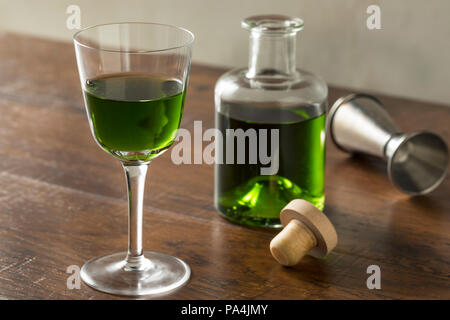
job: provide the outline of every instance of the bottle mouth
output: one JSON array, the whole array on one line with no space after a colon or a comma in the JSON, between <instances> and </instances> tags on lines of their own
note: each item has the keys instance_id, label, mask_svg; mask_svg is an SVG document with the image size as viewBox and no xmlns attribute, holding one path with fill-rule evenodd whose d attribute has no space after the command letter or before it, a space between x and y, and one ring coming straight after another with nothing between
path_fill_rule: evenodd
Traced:
<instances>
[{"instance_id":1,"label":"bottle mouth","mask_svg":"<svg viewBox=\"0 0 450 320\"><path fill-rule=\"evenodd\" d=\"M283 15L257 15L246 18L242 21L241 25L244 29L252 31L267 33L283 34L288 33L294 33L303 29L304 23L302 19L298 18L294 18L289 16Z\"/></svg>"}]
</instances>

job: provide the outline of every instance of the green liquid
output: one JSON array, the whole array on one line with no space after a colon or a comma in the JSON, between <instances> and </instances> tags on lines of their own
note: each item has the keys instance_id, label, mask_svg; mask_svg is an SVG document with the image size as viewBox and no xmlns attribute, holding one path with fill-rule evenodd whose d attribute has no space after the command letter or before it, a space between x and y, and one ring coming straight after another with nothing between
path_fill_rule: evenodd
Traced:
<instances>
[{"instance_id":1,"label":"green liquid","mask_svg":"<svg viewBox=\"0 0 450 320\"><path fill-rule=\"evenodd\" d=\"M88 80L85 87L84 95L93 134L97 142L104 150L125 161L149 161L171 146L176 135L181 121L185 96L185 91L182 90L182 83L177 80L157 77L146 74L127 73L104 76Z\"/></svg>"},{"instance_id":2,"label":"green liquid","mask_svg":"<svg viewBox=\"0 0 450 320\"><path fill-rule=\"evenodd\" d=\"M235 164L216 164L215 173L215 205L220 214L234 222L247 225L275 227L280 226L279 214L282 208L293 199L299 198L307 200L322 210L324 206L325 130L325 114L310 119L306 114L303 120L295 122L269 123L262 123L238 120L217 112L216 119L216 126L225 137L225 129L256 129L279 130L279 169L276 175L265 176L260 174L260 168L269 165L253 164ZM219 150L219 154L226 155L226 143L223 143L223 149ZM301 110L295 116L303 117ZM246 141L246 150L249 150L248 141ZM270 150L270 141L268 145Z\"/></svg>"}]
</instances>

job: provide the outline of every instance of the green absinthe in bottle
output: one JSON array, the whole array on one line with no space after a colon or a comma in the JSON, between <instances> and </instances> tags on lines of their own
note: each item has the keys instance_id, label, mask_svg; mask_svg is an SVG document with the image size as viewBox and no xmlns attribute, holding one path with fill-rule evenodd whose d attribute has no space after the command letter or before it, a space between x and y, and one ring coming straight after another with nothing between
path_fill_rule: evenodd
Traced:
<instances>
[{"instance_id":1,"label":"green absinthe in bottle","mask_svg":"<svg viewBox=\"0 0 450 320\"><path fill-rule=\"evenodd\" d=\"M216 115L216 127L222 134L224 143L216 143L215 188L214 199L216 208L221 215L234 222L247 225L273 227L281 227L279 217L281 209L293 199L300 198L309 201L320 209L324 208L325 130L328 87L321 79L308 72L295 68L295 42L296 32L303 28L302 20L283 16L255 16L245 20L242 25L250 31L250 59L248 68L235 69L223 75L217 82L215 93Z\"/></svg>"},{"instance_id":2,"label":"green absinthe in bottle","mask_svg":"<svg viewBox=\"0 0 450 320\"><path fill-rule=\"evenodd\" d=\"M170 147L176 136L182 116L185 93L181 82L174 79L168 79L141 73L122 73L102 76L97 78L87 80L84 92L85 99L92 132L98 144L106 151L124 161L149 161Z\"/></svg>"}]
</instances>

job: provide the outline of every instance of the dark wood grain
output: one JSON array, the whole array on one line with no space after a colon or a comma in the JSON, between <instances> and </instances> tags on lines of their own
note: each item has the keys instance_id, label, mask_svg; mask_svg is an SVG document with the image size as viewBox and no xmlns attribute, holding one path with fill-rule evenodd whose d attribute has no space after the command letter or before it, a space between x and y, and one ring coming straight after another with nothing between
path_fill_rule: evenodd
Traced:
<instances>
[{"instance_id":1,"label":"dark wood grain","mask_svg":"<svg viewBox=\"0 0 450 320\"><path fill-rule=\"evenodd\" d=\"M358 156L352 157L337 150L330 141L327 146L326 191L326 213L335 225L339 235L339 244L327 259L319 260L307 257L295 268L283 268L271 258L268 245L276 230L248 228L231 224L218 216L213 207L213 168L209 165L174 165L170 160L170 150L151 164L145 198L145 248L175 255L189 263L194 273L188 286L165 298L182 299L336 299L433 298L450 299L450 180L448 176L438 189L428 196L411 198L398 191L387 181L385 163L376 159ZM12 34L0 34L0 299L105 299L120 298L95 291L83 284L80 290L66 288L66 268L70 265L81 265L92 257L126 249L126 205L125 182L119 163L98 148L90 134L84 109L72 45ZM378 95L403 130L432 129L449 142L450 107ZM213 127L214 112L213 97L214 83L225 70L198 65L193 65L182 127L192 130L194 120L202 120L204 129ZM368 290L366 286L366 268L372 264L380 265L382 272L382 290ZM330 88L330 103L350 90Z\"/></svg>"}]
</instances>

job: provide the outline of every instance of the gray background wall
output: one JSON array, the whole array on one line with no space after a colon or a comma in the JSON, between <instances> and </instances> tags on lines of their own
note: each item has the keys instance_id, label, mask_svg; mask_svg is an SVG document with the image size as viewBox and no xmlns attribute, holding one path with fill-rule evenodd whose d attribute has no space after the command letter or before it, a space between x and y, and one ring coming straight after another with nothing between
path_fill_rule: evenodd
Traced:
<instances>
[{"instance_id":1,"label":"gray background wall","mask_svg":"<svg viewBox=\"0 0 450 320\"><path fill-rule=\"evenodd\" d=\"M303 18L305 22L305 29L299 34L297 50L297 65L320 75L329 83L340 86L408 97L450 105L450 18L450 0L261 0L66 0L0 0L0 29L24 33L66 41L70 41L74 30L66 29L66 8L73 3L81 7L81 27L102 23L120 21L149 21L179 25L190 29L196 36L194 61L217 66L233 67L247 65L248 33L240 27L240 21L251 14L274 13L287 14ZM369 30L366 26L367 8L371 3L381 6L381 30Z\"/></svg>"}]
</instances>

